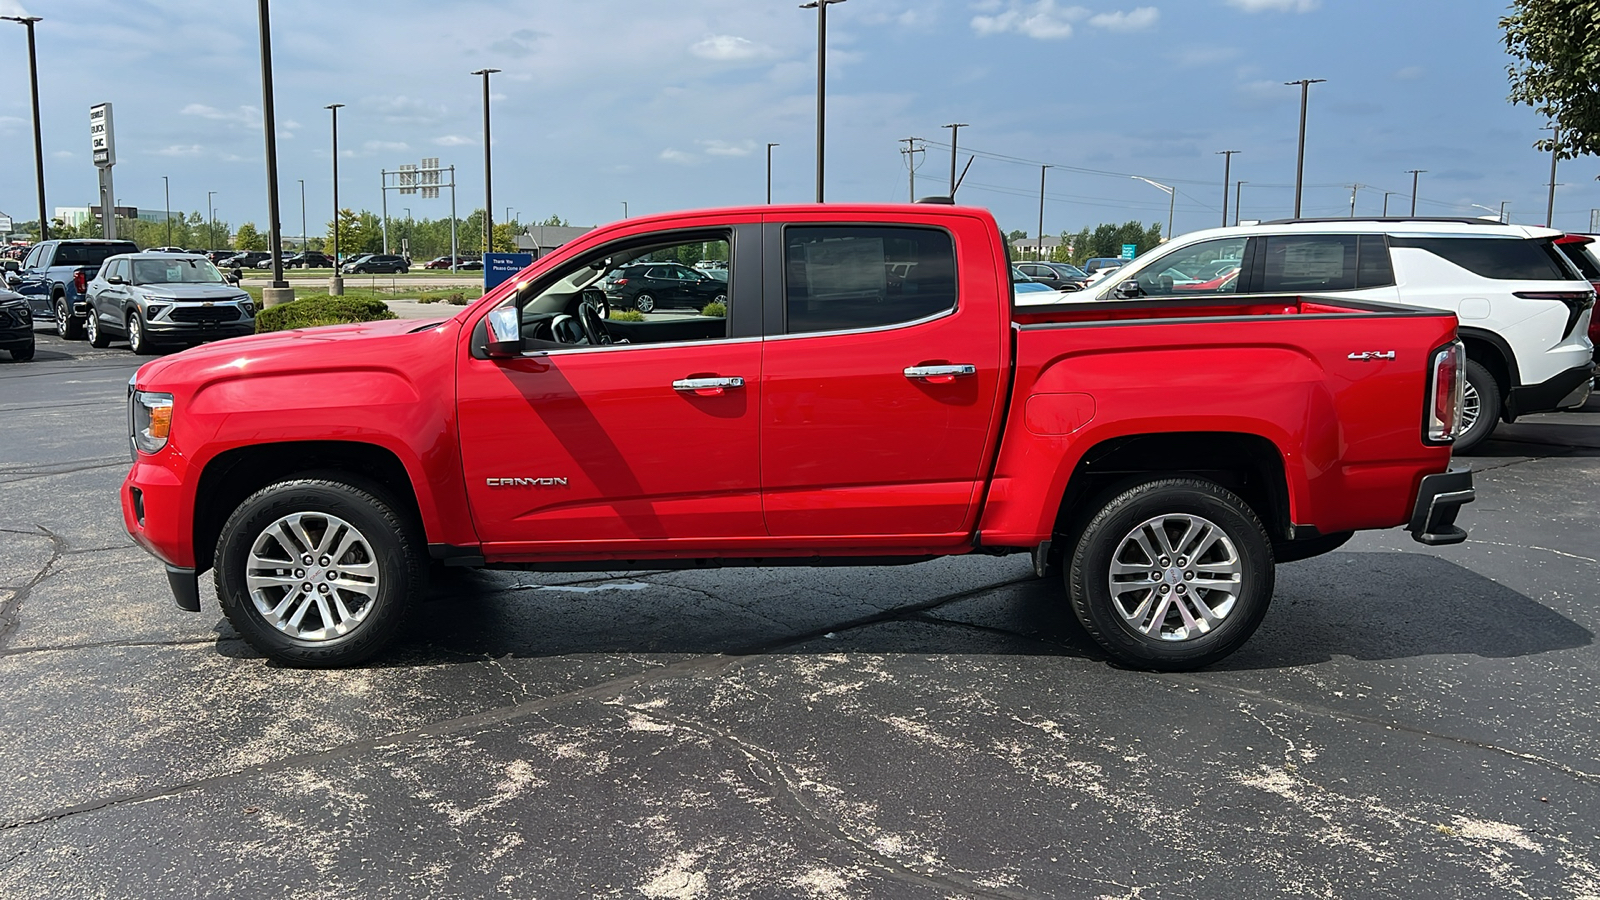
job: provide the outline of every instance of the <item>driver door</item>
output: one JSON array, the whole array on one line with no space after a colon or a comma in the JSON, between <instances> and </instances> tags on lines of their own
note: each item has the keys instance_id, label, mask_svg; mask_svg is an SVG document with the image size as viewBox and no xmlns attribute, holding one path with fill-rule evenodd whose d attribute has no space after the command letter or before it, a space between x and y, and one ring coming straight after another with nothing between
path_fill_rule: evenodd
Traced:
<instances>
[{"instance_id":1,"label":"driver door","mask_svg":"<svg viewBox=\"0 0 1600 900\"><path fill-rule=\"evenodd\" d=\"M656 312L643 322L627 323L627 342L602 346L525 340L521 357L492 360L480 351L484 338L481 319L461 354L458 372L460 450L474 521L486 558L502 561L736 544L766 536L760 496L758 436L761 382L761 238L757 216L694 220L693 232L635 232L594 250L568 256L530 277L522 299L524 322L552 313L578 316L582 294L560 295L561 282L597 260L609 260L595 284L643 249L662 256L685 244L727 243L736 262L727 317L707 318L688 312ZM551 334L572 334L565 322Z\"/></svg>"}]
</instances>

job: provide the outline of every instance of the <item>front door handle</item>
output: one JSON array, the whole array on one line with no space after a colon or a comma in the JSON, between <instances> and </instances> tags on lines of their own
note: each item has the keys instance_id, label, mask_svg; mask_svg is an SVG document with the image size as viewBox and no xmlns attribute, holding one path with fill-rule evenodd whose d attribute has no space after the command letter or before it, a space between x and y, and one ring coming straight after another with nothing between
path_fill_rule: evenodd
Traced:
<instances>
[{"instance_id":1,"label":"front door handle","mask_svg":"<svg viewBox=\"0 0 1600 900\"><path fill-rule=\"evenodd\" d=\"M694 394L700 396L718 396L723 394L726 390L743 388L745 384L744 378L740 376L719 377L700 377L680 379L673 382L672 386L675 391Z\"/></svg>"},{"instance_id":2,"label":"front door handle","mask_svg":"<svg viewBox=\"0 0 1600 900\"><path fill-rule=\"evenodd\" d=\"M977 370L975 365L969 364L942 364L938 365L921 365L908 367L903 370L904 377L913 380L921 380L928 383L939 384L952 383L956 377L967 377L975 375Z\"/></svg>"}]
</instances>

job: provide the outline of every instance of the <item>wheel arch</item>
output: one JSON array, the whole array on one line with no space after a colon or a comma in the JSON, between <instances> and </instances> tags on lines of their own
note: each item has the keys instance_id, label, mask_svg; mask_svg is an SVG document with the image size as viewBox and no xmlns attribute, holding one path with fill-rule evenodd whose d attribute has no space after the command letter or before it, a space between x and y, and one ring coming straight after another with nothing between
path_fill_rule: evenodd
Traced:
<instances>
[{"instance_id":1,"label":"wheel arch","mask_svg":"<svg viewBox=\"0 0 1600 900\"><path fill-rule=\"evenodd\" d=\"M197 483L193 530L196 572L212 567L217 539L228 516L248 496L272 483L310 472L347 477L353 485L377 485L397 506L396 512L410 520L421 531L424 525L415 489L404 464L392 450L372 443L350 441L300 441L250 445L222 452L207 462Z\"/></svg>"},{"instance_id":2,"label":"wheel arch","mask_svg":"<svg viewBox=\"0 0 1600 900\"><path fill-rule=\"evenodd\" d=\"M1464 345L1469 359L1485 367L1494 376L1503 396L1507 395L1511 389L1520 385L1520 376L1514 353L1508 342L1500 336L1490 331L1469 326L1458 327L1458 334Z\"/></svg>"}]
</instances>

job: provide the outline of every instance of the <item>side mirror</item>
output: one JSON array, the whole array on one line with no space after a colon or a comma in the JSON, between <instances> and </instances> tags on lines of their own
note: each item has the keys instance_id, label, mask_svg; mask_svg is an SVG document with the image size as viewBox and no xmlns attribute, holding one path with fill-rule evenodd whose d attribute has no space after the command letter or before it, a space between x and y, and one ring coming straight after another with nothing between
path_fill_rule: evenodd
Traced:
<instances>
[{"instance_id":1,"label":"side mirror","mask_svg":"<svg viewBox=\"0 0 1600 900\"><path fill-rule=\"evenodd\" d=\"M240 276L235 272L231 272L224 277L226 281L231 284L238 285L240 281Z\"/></svg>"},{"instance_id":2,"label":"side mirror","mask_svg":"<svg viewBox=\"0 0 1600 900\"><path fill-rule=\"evenodd\" d=\"M15 286L20 284L22 279L19 273L14 271L7 271L5 275L5 281L8 286Z\"/></svg>"},{"instance_id":3,"label":"side mirror","mask_svg":"<svg viewBox=\"0 0 1600 900\"><path fill-rule=\"evenodd\" d=\"M1130 279L1120 284L1114 292L1114 296L1118 299L1134 299L1145 295L1137 280Z\"/></svg>"},{"instance_id":4,"label":"side mirror","mask_svg":"<svg viewBox=\"0 0 1600 900\"><path fill-rule=\"evenodd\" d=\"M520 356L522 351L522 340L520 332L520 311L513 305L492 310L487 317L488 340L487 351L490 358L510 358Z\"/></svg>"},{"instance_id":5,"label":"side mirror","mask_svg":"<svg viewBox=\"0 0 1600 900\"><path fill-rule=\"evenodd\" d=\"M115 285L119 285L126 284L126 280L120 275L112 275L106 278L107 283Z\"/></svg>"}]
</instances>

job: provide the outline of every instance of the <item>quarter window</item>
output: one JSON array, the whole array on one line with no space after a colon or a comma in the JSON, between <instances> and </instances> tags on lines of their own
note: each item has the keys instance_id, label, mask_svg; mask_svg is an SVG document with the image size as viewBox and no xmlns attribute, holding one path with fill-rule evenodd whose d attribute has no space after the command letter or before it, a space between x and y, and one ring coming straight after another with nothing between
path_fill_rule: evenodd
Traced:
<instances>
[{"instance_id":1,"label":"quarter window","mask_svg":"<svg viewBox=\"0 0 1600 900\"><path fill-rule=\"evenodd\" d=\"M793 226L785 229L785 282L786 332L790 334L865 329L910 322L955 309L957 297L953 240L947 232L932 229L860 226Z\"/></svg>"},{"instance_id":2,"label":"quarter window","mask_svg":"<svg viewBox=\"0 0 1600 900\"><path fill-rule=\"evenodd\" d=\"M1500 280L1578 280L1550 241L1502 238L1440 237L1392 237L1390 246L1422 249L1485 278Z\"/></svg>"}]
</instances>

